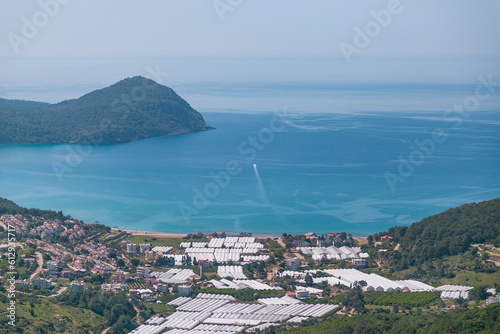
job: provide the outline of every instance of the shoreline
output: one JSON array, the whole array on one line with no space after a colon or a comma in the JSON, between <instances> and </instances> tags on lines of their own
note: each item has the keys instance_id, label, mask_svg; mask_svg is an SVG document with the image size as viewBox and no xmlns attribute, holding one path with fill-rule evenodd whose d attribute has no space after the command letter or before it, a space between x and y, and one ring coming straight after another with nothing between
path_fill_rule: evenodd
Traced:
<instances>
[{"instance_id":1,"label":"shoreline","mask_svg":"<svg viewBox=\"0 0 500 334\"><path fill-rule=\"evenodd\" d=\"M111 228L111 231L116 231L116 232L120 231L129 233L134 236L148 236L168 238L175 238L184 237L188 235L189 234L177 233L159 232L143 231L126 229L116 228ZM258 239L263 239L281 237L277 235L272 235L260 234L256 235L252 234L252 236ZM197 234L195 233L190 233L193 234Z\"/></svg>"},{"instance_id":2,"label":"shoreline","mask_svg":"<svg viewBox=\"0 0 500 334\"><path fill-rule=\"evenodd\" d=\"M139 236L144 235L156 237L173 238L180 237L184 237L188 235L186 234L174 233L158 232L142 231L126 229L116 228L111 228L111 231L121 232L125 232L130 234L133 236Z\"/></svg>"},{"instance_id":3,"label":"shoreline","mask_svg":"<svg viewBox=\"0 0 500 334\"><path fill-rule=\"evenodd\" d=\"M125 229L115 228L111 228L111 231L119 231L129 233L133 236L147 236L165 238L181 238L187 236L188 234L177 233L157 232L144 231ZM281 235L259 234L253 234L251 235L257 239L277 238L281 238ZM359 237L351 237L355 240L359 241L360 245L367 244L367 236L361 236Z\"/></svg>"}]
</instances>

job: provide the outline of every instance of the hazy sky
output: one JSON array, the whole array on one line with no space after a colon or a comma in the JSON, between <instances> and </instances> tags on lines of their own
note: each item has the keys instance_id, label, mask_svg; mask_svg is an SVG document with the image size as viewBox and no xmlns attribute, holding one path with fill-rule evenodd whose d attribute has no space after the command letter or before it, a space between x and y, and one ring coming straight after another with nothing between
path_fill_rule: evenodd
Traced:
<instances>
[{"instance_id":1,"label":"hazy sky","mask_svg":"<svg viewBox=\"0 0 500 334\"><path fill-rule=\"evenodd\" d=\"M270 0L161 0L141 1L119 0L50 0L16 1L0 0L0 97L26 99L54 102L77 97L91 90L104 87L124 78L139 75L148 76L147 68L159 68L170 75L163 83L175 88L199 82L380 82L476 83L479 75L500 76L500 0Z\"/></svg>"},{"instance_id":2,"label":"hazy sky","mask_svg":"<svg viewBox=\"0 0 500 334\"><path fill-rule=\"evenodd\" d=\"M355 26L364 31L366 24L374 20L371 12L387 9L392 0L375 1L305 0L167 0L145 1L113 0L104 1L88 0L58 0L62 3L56 8L52 5L45 10L50 15L44 14L41 3L53 4L57 0L23 1L0 0L0 57L62 56L80 57L101 56L244 55L283 55L290 56L313 55L343 55L339 46L342 42L354 45ZM500 1L454 0L402 0L386 26L377 31L368 46L362 49L362 56L387 55L469 56L474 55L500 56ZM29 25L24 18L32 24L38 23L37 33L25 28L23 33L23 26ZM16 42L18 51L14 52ZM9 38L17 41L12 43Z\"/></svg>"}]
</instances>

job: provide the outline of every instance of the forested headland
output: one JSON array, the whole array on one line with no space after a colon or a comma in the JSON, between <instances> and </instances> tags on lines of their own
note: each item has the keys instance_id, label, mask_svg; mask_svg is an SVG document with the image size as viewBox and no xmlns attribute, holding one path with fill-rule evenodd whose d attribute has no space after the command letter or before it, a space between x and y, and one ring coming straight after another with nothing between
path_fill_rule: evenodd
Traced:
<instances>
[{"instance_id":1,"label":"forested headland","mask_svg":"<svg viewBox=\"0 0 500 334\"><path fill-rule=\"evenodd\" d=\"M214 129L206 124L202 115L194 109L183 99L171 89L143 77L138 76L125 79L109 87L93 91L77 99L68 100L55 104L29 101L0 99L0 144L52 144L69 143L100 144L121 143L145 138L178 135Z\"/></svg>"}]
</instances>

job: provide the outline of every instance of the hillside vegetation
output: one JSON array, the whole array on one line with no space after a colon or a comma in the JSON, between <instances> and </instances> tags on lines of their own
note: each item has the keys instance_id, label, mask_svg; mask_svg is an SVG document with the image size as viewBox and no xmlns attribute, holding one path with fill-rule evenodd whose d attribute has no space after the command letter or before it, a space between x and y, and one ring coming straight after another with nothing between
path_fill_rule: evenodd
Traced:
<instances>
[{"instance_id":1,"label":"hillside vegetation","mask_svg":"<svg viewBox=\"0 0 500 334\"><path fill-rule=\"evenodd\" d=\"M500 197L492 200L478 203L466 204L424 219L409 226L398 226L390 228L387 232L383 232L375 235L375 239L379 239L381 235L387 234L394 237L394 241L401 245L399 251L394 254L393 262L402 262L406 265L416 265L421 264L429 260L440 259L446 256L461 254L467 251L472 244L492 244L500 247Z\"/></svg>"},{"instance_id":2,"label":"hillside vegetation","mask_svg":"<svg viewBox=\"0 0 500 334\"><path fill-rule=\"evenodd\" d=\"M63 220L71 218L65 215L60 211L56 212L51 210L29 209L21 207L12 201L4 198L0 197L0 215L7 214L12 214L14 215L19 214L26 215L30 215L38 217L43 217L47 219L58 219Z\"/></svg>"},{"instance_id":3,"label":"hillside vegetation","mask_svg":"<svg viewBox=\"0 0 500 334\"><path fill-rule=\"evenodd\" d=\"M395 227L386 232L376 234L374 239L378 241L383 234L391 234L400 245L399 249L386 243L373 245L373 235L370 244L361 246L376 255L379 246L387 252L381 252L382 273L396 279L412 278L436 284L440 280L464 279L460 283L475 286L470 291L470 300L454 300L461 308L447 312L440 310L446 304L439 298L440 292L363 292L360 284L350 288L343 286L329 287L325 281L316 286L328 292L331 296L317 301L305 300L314 303L329 303L342 306L344 314L337 314L333 311L318 319L311 318L305 321L297 328L291 328L285 324L263 330L262 333L447 333L494 333L500 333L500 302L482 308L486 296L486 288L494 287L499 291L497 266L490 263L479 248L470 246L476 243L489 243L498 244L500 199L464 205L425 219L408 227ZM18 327L10 328L4 322L0 327L0 333L99 333L109 327L108 334L125 334L146 319L156 314L167 315L174 309L164 304L178 295L169 294L161 298L162 304L142 302L139 296L102 292L99 285L106 280L101 274L88 277L87 291L83 293L73 293L65 292L56 297L41 297L18 292L16 299ZM198 292L231 294L241 301L251 302L260 298L280 297L286 292L273 290L266 291L201 288L193 285L192 294L196 296ZM64 217L60 212L25 209L6 199L0 198L0 213L25 214ZM18 250L16 269L20 278L28 278L31 271L25 265L21 255L34 255L35 248ZM479 283L471 277L465 280L465 275L486 275L490 281L487 286ZM9 301L4 287L0 286L0 307L5 310ZM129 238L136 243L154 241L152 236L138 236ZM279 244L269 239L268 243L275 252L281 251ZM121 253L121 245L115 239L116 248L108 255ZM131 258L132 269L140 264L139 258ZM215 274L216 267L205 270L205 275ZM6 268L8 258L4 258L0 268ZM104 240L109 240L106 235L96 234ZM142 281L135 281L133 285L135 289ZM77 243L68 246L62 243L67 250ZM198 240L205 240L201 233ZM405 267L399 272L394 269ZM177 244L183 239L175 239Z\"/></svg>"},{"instance_id":4,"label":"hillside vegetation","mask_svg":"<svg viewBox=\"0 0 500 334\"><path fill-rule=\"evenodd\" d=\"M109 87L91 92L77 99L64 101L56 104L47 104L38 102L0 99L0 144L37 144L80 143L101 144L126 142L145 138L176 135L208 130L213 128L206 124L202 116L170 88L158 84L151 80L141 77L134 77L125 79Z\"/></svg>"},{"instance_id":5,"label":"hillside vegetation","mask_svg":"<svg viewBox=\"0 0 500 334\"><path fill-rule=\"evenodd\" d=\"M101 333L108 325L104 317L78 305L74 306L64 305L54 299L49 297L43 298L25 294L19 293L16 296L16 326L9 326L5 320L0 325L0 334L12 334L16 333L31 334L68 333L78 334ZM0 292L0 307L5 311L9 305L9 300L4 292ZM4 312L3 317L7 319Z\"/></svg>"},{"instance_id":6,"label":"hillside vegetation","mask_svg":"<svg viewBox=\"0 0 500 334\"><path fill-rule=\"evenodd\" d=\"M295 329L286 331L286 333L300 334L304 333L313 334L376 333L393 333L397 334L404 333L424 333L428 334L433 333L437 334L448 333L459 333L500 333L500 302L484 308L474 308L470 309L462 308L447 313L441 312L420 312L388 314L384 313L378 314L369 314L350 317L340 316L336 316L336 319L315 325L305 326Z\"/></svg>"},{"instance_id":7,"label":"hillside vegetation","mask_svg":"<svg viewBox=\"0 0 500 334\"><path fill-rule=\"evenodd\" d=\"M439 300L440 296L440 292L436 291L418 292L407 293L401 292L395 292L389 293L381 291L371 291L364 294L364 300L366 304L375 305L380 305L391 306L395 304L400 305L407 305L411 307L421 307L429 304L434 301Z\"/></svg>"}]
</instances>

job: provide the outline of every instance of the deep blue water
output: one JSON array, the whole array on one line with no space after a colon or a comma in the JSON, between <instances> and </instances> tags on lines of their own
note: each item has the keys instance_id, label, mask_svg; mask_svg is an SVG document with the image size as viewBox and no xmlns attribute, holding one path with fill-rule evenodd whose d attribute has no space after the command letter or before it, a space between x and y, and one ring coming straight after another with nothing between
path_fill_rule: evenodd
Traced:
<instances>
[{"instance_id":1,"label":"deep blue water","mask_svg":"<svg viewBox=\"0 0 500 334\"><path fill-rule=\"evenodd\" d=\"M99 221L110 226L133 229L166 232L248 231L261 234L270 234L339 231L362 235L384 230L393 225L408 224L464 203L486 200L500 196L500 122L498 94L485 101L459 125L443 120L445 110L474 92L475 85L447 85L429 84L397 85L367 84L363 85L293 84L203 84L179 85L173 88L203 114L208 124L218 128L211 131L163 139L157 138L116 145L83 146L75 145L9 146L0 147L0 196L9 198L24 206L60 210L86 222ZM426 154L419 153L416 141L426 143ZM431 134L443 131L447 136L437 142ZM386 179L387 172L395 183L391 187ZM412 158L413 163L401 163Z\"/></svg>"}]
</instances>

